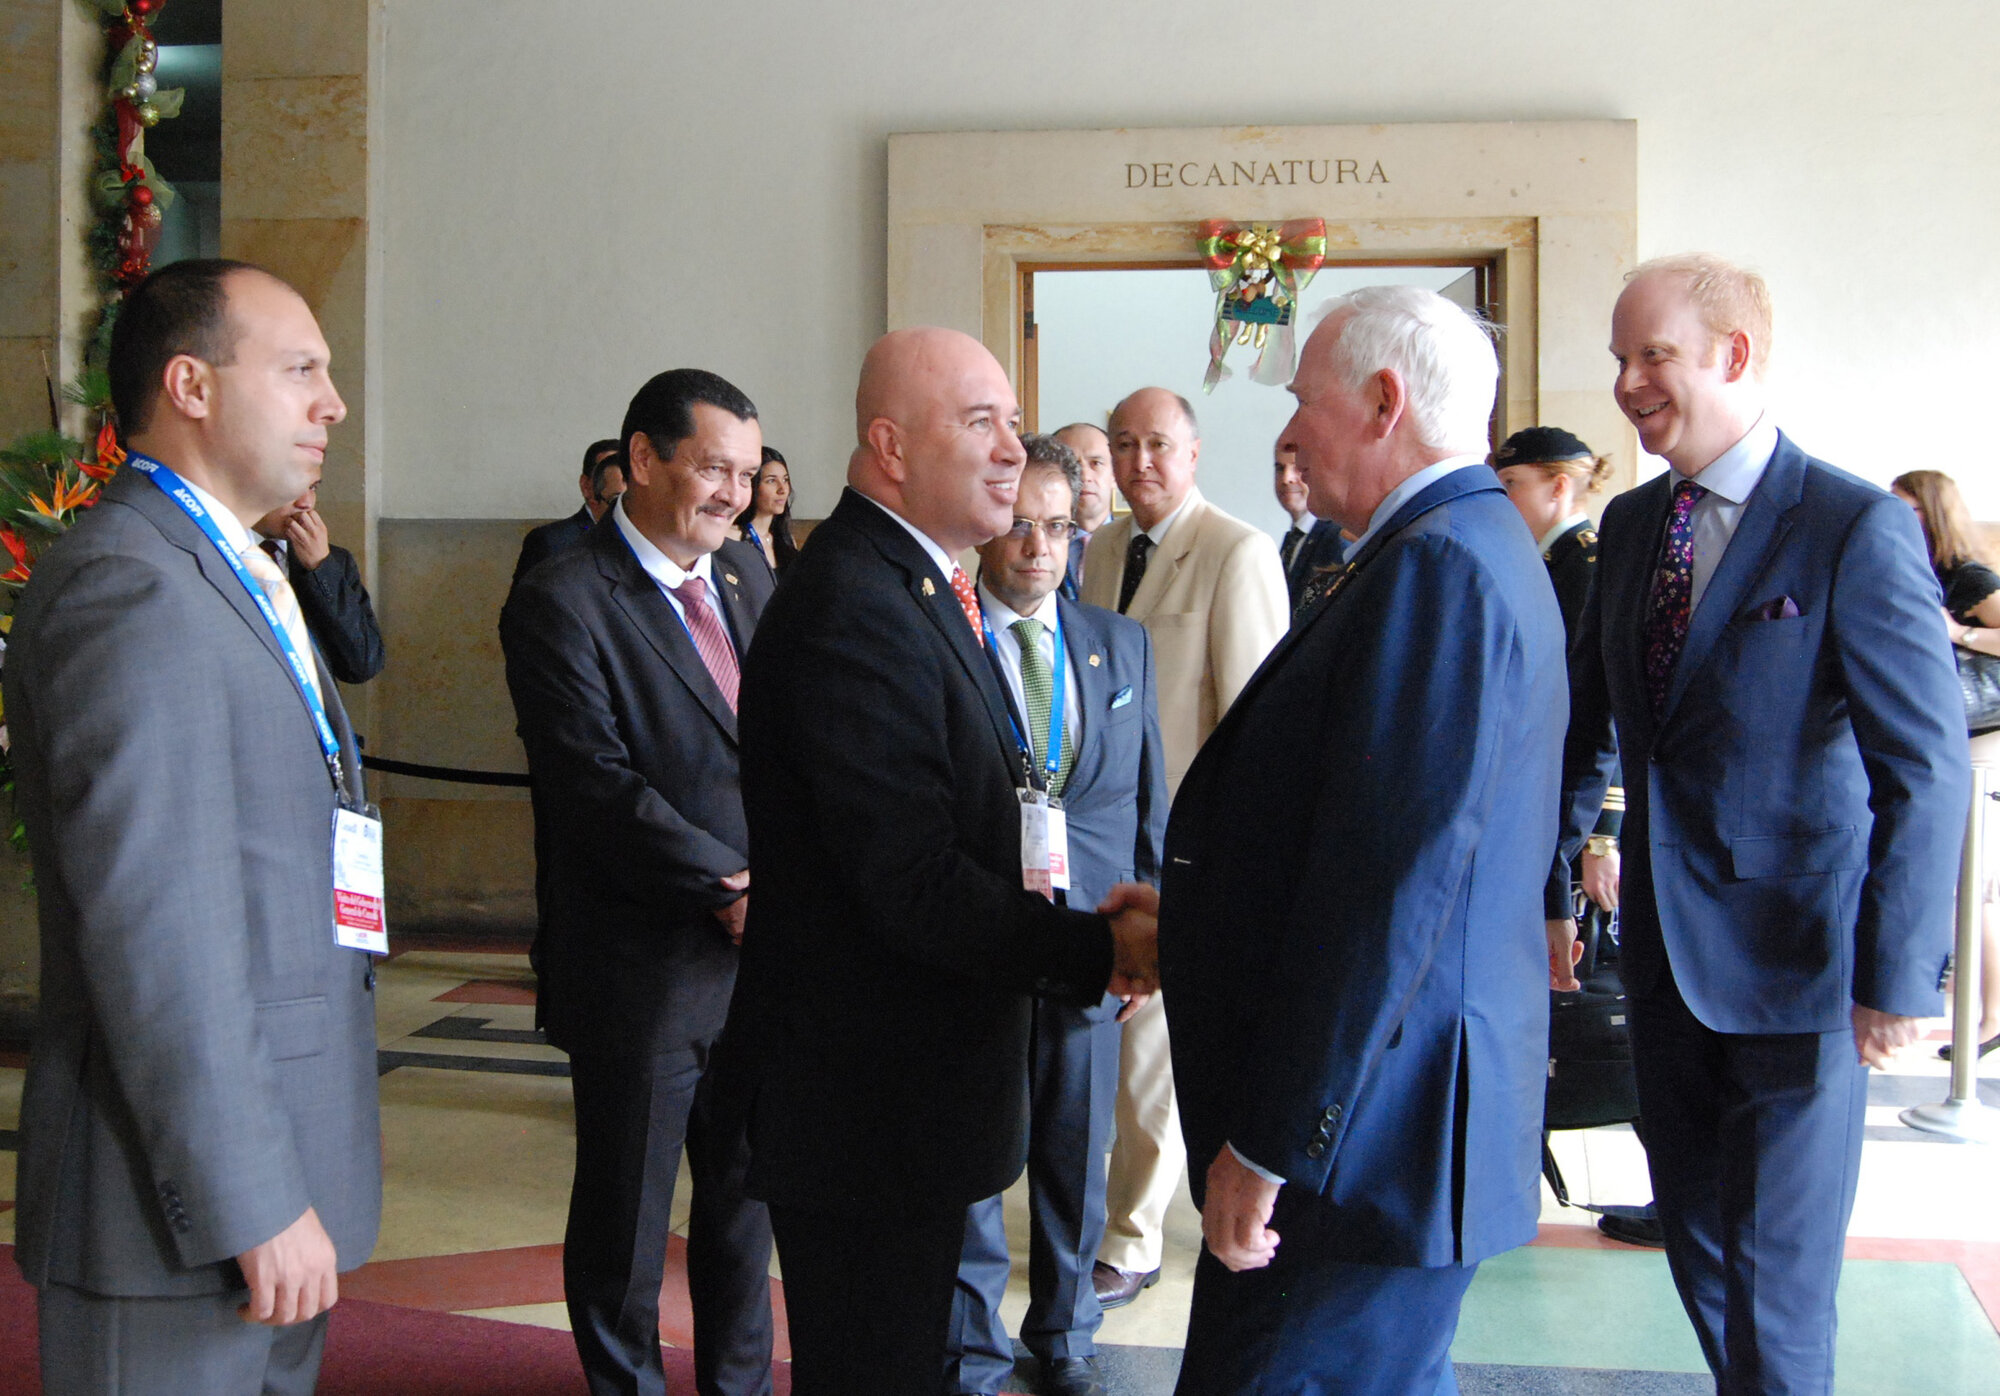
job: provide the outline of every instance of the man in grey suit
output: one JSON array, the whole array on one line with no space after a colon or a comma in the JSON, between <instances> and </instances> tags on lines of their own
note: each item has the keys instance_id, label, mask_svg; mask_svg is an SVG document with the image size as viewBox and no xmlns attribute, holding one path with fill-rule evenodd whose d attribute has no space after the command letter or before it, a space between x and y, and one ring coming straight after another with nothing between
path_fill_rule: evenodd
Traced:
<instances>
[{"instance_id":1,"label":"man in grey suit","mask_svg":"<svg viewBox=\"0 0 2000 1396\"><path fill-rule=\"evenodd\" d=\"M344 406L328 376L328 348L305 301L278 279L240 263L196 261L169 265L126 296L113 339L109 375L131 460L90 513L38 563L17 610L6 668L6 709L39 896L42 954L40 1013L21 1110L16 1259L39 1295L42 1382L47 1393L305 1393L314 1386L338 1272L360 1266L376 1242L381 1194L370 956L336 943L331 849L337 810L361 799L354 743L332 678L318 661L284 577L256 548L248 524L311 487Z\"/></svg>"}]
</instances>

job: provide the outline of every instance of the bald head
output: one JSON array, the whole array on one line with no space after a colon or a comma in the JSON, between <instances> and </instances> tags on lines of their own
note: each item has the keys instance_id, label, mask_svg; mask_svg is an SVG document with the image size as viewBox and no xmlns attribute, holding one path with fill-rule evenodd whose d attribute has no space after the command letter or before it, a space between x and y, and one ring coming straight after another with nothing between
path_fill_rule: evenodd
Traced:
<instances>
[{"instance_id":1,"label":"bald head","mask_svg":"<svg viewBox=\"0 0 2000 1396\"><path fill-rule=\"evenodd\" d=\"M976 340L955 330L924 327L892 332L876 342L864 360L856 395L857 446L850 459L849 484L907 520L950 553L978 545L1009 529L1025 454L1018 438L1018 403L999 362Z\"/></svg>"}]
</instances>

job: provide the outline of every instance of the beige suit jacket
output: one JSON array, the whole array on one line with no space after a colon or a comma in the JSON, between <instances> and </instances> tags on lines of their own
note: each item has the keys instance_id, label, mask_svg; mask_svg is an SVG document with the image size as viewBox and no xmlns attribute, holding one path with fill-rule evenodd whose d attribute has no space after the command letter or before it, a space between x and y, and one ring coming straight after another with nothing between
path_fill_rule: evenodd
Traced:
<instances>
[{"instance_id":1,"label":"beige suit jacket","mask_svg":"<svg viewBox=\"0 0 2000 1396\"><path fill-rule=\"evenodd\" d=\"M1197 750L1272 647L1286 634L1289 618L1286 584L1276 545L1265 533L1207 503L1195 488L1148 563L1146 573L1126 613L1146 626L1154 646L1159 715L1169 793L1175 792ZM1116 610L1129 542L1136 525L1129 515L1102 525L1088 543L1081 600Z\"/></svg>"}]
</instances>

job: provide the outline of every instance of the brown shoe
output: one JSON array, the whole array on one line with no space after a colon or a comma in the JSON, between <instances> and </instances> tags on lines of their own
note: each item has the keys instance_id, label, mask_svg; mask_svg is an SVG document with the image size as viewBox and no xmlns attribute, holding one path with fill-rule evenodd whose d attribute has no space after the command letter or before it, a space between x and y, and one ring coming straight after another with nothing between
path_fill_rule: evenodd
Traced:
<instances>
[{"instance_id":1,"label":"brown shoe","mask_svg":"<svg viewBox=\"0 0 2000 1396\"><path fill-rule=\"evenodd\" d=\"M1124 1271L1099 1261L1094 1263L1092 1276L1094 1292L1103 1309L1108 1310L1129 1304L1138 1297L1141 1291L1157 1283L1161 1272L1157 1269L1145 1273Z\"/></svg>"}]
</instances>

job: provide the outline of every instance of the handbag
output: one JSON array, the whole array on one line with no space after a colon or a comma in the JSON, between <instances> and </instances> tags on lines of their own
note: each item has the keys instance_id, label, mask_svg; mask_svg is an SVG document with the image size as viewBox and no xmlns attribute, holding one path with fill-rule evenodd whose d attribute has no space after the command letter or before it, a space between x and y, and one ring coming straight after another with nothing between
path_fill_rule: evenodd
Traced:
<instances>
[{"instance_id":1,"label":"handbag","mask_svg":"<svg viewBox=\"0 0 2000 1396\"><path fill-rule=\"evenodd\" d=\"M1954 645L1953 652L1965 705L1969 734L1978 735L2000 729L2000 657Z\"/></svg>"}]
</instances>

